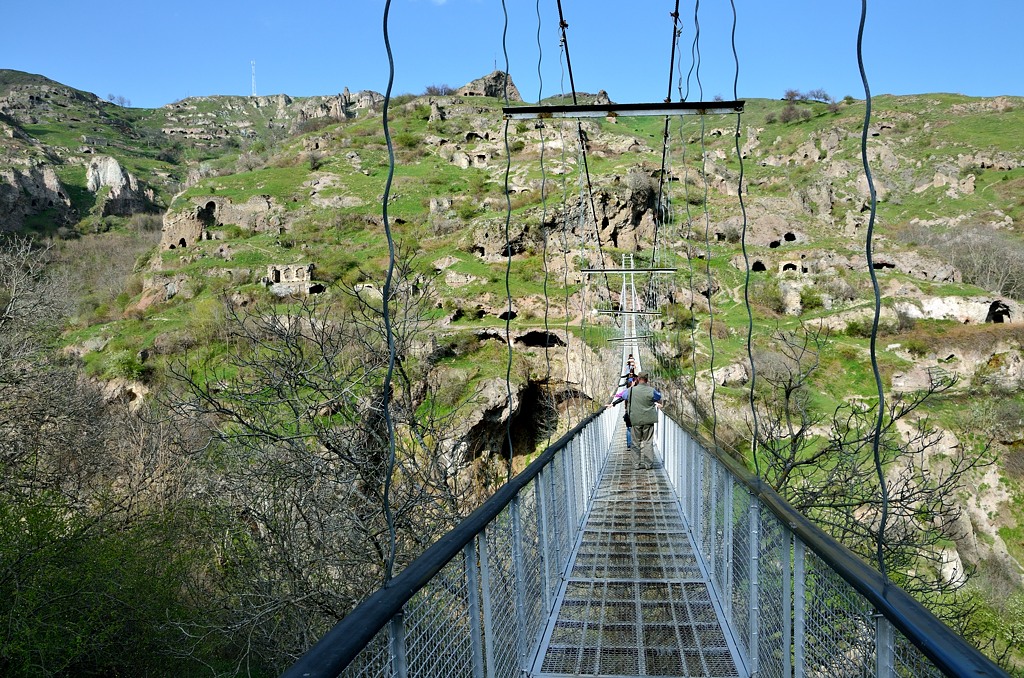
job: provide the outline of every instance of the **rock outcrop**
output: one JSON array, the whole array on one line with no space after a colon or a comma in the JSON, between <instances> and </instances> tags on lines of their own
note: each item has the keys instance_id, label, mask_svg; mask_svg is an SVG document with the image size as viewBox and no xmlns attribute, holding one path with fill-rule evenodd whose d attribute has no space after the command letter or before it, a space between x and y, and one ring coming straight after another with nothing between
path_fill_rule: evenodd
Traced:
<instances>
[{"instance_id":1,"label":"rock outcrop","mask_svg":"<svg viewBox=\"0 0 1024 678\"><path fill-rule=\"evenodd\" d=\"M47 214L50 221L59 226L72 224L75 216L68 194L51 166L37 166L25 169L17 168L0 170L0 231L20 229L25 223L26 219L34 215Z\"/></svg>"},{"instance_id":2,"label":"rock outcrop","mask_svg":"<svg viewBox=\"0 0 1024 678\"><path fill-rule=\"evenodd\" d=\"M490 74L472 81L457 90L456 95L470 97L475 96L503 98L507 95L509 101L523 101L522 97L509 75L502 71L496 70Z\"/></svg>"},{"instance_id":3,"label":"rock outcrop","mask_svg":"<svg viewBox=\"0 0 1024 678\"><path fill-rule=\"evenodd\" d=\"M102 201L100 212L103 216L115 215L120 216L128 216L135 213L150 211L154 208L154 195L152 190L142 187L134 176L121 167L117 160L109 156L98 156L89 163L87 170L87 186L88 190L99 195Z\"/></svg>"}]
</instances>

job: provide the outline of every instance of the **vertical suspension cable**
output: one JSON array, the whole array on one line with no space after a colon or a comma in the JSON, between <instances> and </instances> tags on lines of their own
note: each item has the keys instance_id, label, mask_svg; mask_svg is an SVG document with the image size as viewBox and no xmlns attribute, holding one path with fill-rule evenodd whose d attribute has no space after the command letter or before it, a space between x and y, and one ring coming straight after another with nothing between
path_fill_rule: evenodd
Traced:
<instances>
[{"instance_id":1,"label":"vertical suspension cable","mask_svg":"<svg viewBox=\"0 0 1024 678\"><path fill-rule=\"evenodd\" d=\"M709 190L709 182L707 176L706 115L700 115L701 174L704 188L703 201L705 256L705 268L707 280L707 295L709 318L708 339L709 337L711 404L712 428L711 432L713 444L718 445L717 428L718 421L716 396L718 391L715 376L715 363L716 353L714 337L714 316L712 300L714 282L711 268L710 223L710 214L708 206ZM695 79L698 89L698 98L703 101L703 88L700 75L701 58L700 49L699 0L696 0L694 16L694 48L696 56L695 67Z\"/></svg>"},{"instance_id":2,"label":"vertical suspension cable","mask_svg":"<svg viewBox=\"0 0 1024 678\"><path fill-rule=\"evenodd\" d=\"M505 336L507 348L506 383L508 414L505 421L506 437L509 456L506 481L510 480L513 474L514 451L511 430L512 406L511 376L513 353L510 326L513 311L510 287L510 277L512 250L510 240L510 226L512 209L510 199L509 182L511 167L511 153L509 141L509 118L504 120L503 135L506 158L506 166L504 176L504 192L506 203L506 217L504 226L506 257L505 286L507 305L505 321ZM504 19L502 38L502 46L505 63L505 71L503 81L503 97L505 106L508 107L509 60L507 48L508 16L506 1L502 0L502 8Z\"/></svg>"},{"instance_id":3,"label":"vertical suspension cable","mask_svg":"<svg viewBox=\"0 0 1024 678\"><path fill-rule=\"evenodd\" d=\"M655 219L655 230L652 247L651 262L652 267L657 266L659 233L662 222L662 208L665 182L666 178L666 166L670 135L670 116L665 116L663 134L663 145ZM668 85L668 92L664 103L671 103L671 97L674 62L679 33L678 25L679 21L679 0L675 0L674 11L669 15L673 18ZM655 274L650 272L645 293L645 307L650 310L654 301Z\"/></svg>"},{"instance_id":4,"label":"vertical suspension cable","mask_svg":"<svg viewBox=\"0 0 1024 678\"><path fill-rule=\"evenodd\" d=\"M396 360L396 350L390 315L391 287L395 266L395 248L388 213L388 203L395 170L395 154L388 121L388 114L395 73L394 60L389 37L389 15L391 0L386 0L383 17L383 36L389 64L389 77L383 105L383 126L389 161L388 172L382 199L382 217L388 246L389 260L386 277L382 292L382 312L388 349L388 365L382 390L382 405L388 436L388 454L387 473L384 483L384 509L389 535L388 551L384 575L384 586L392 579L397 547L397 539L395 521L390 503L390 497L396 460L395 428L390 409L391 386Z\"/></svg>"},{"instance_id":5,"label":"vertical suspension cable","mask_svg":"<svg viewBox=\"0 0 1024 678\"><path fill-rule=\"evenodd\" d=\"M577 118L577 132L582 154L582 164L586 178L586 182L589 202L594 219L596 243L598 247L600 267L606 269L605 257L596 207L593 195L593 188L590 175L586 150L587 142L581 121ZM578 101L571 64L567 34L568 24L565 20L561 0L557 0L557 6L559 14L559 25L561 32L561 42L565 57L565 63L569 78L573 104L577 105ZM608 275L603 273L608 299L612 298L612 292Z\"/></svg>"},{"instance_id":6,"label":"vertical suspension cable","mask_svg":"<svg viewBox=\"0 0 1024 678\"><path fill-rule=\"evenodd\" d=\"M549 232L547 226L547 180L545 162L545 126L543 121L538 121L537 127L540 132L540 154L539 163L541 175L541 191L542 213L540 223L543 239L543 269L544 317L545 339L544 347L548 404L551 414L556 410L551 381L552 374L551 365L551 329L549 321L550 311L548 254L549 250ZM538 54L537 72L538 78L538 105L543 99L543 77L542 73L543 51L541 38L542 20L540 0L536 0L537 31L536 35ZM551 444L555 431L552 427L547 426L547 446Z\"/></svg>"},{"instance_id":7,"label":"vertical suspension cable","mask_svg":"<svg viewBox=\"0 0 1024 678\"><path fill-rule=\"evenodd\" d=\"M668 81L668 91L665 99L665 103L670 103L672 96L672 85L675 56L678 40L681 30L679 27L680 16L679 11L679 0L675 0L674 10L671 14L673 21L672 36L670 58L670 65Z\"/></svg>"},{"instance_id":8,"label":"vertical suspension cable","mask_svg":"<svg viewBox=\"0 0 1024 678\"><path fill-rule=\"evenodd\" d=\"M690 296L690 341L691 357L690 386L693 394L694 424L695 429L698 422L699 402L697 364L697 334L698 324L695 310L696 306L694 285L695 271L691 241L693 234L693 217L691 205L689 181L690 177L690 167L687 161L686 144L683 122L681 117L679 133L682 160L684 171L683 180L686 223L686 231L683 235L688 272L687 283ZM687 82L687 94L689 87Z\"/></svg>"},{"instance_id":9,"label":"vertical suspension cable","mask_svg":"<svg viewBox=\"0 0 1024 678\"><path fill-rule=\"evenodd\" d=\"M680 116L680 126L679 130L681 153L684 174L683 179L686 222L686 230L684 236L688 274L687 281L690 298L690 338L691 358L690 385L693 395L694 421L694 431L698 426L699 404L697 354L697 336L698 322L694 310L696 306L695 299L694 282L695 270L693 260L693 253L690 241L693 236L693 218L691 206L689 181L690 177L690 167L687 161L687 141L685 137L684 117ZM691 61L685 80L685 92L683 87L684 81L680 64L678 89L681 101L689 101L690 85L698 58L697 51L697 38L696 33L691 46ZM681 52L678 59L682 59Z\"/></svg>"},{"instance_id":10,"label":"vertical suspension cable","mask_svg":"<svg viewBox=\"0 0 1024 678\"><path fill-rule=\"evenodd\" d=\"M567 161L564 123L558 123L561 166L560 182L562 190L561 246L563 255L563 279L566 347L565 376L564 380L566 384L570 383L570 366L568 357L571 351L572 336L570 332L570 289L568 279L570 249L568 231L569 218L568 201L568 184L566 176ZM559 60L560 66L560 90L564 100L564 91L565 69L564 60L564 36L560 46ZM573 427L573 408L571 404L566 407L568 429Z\"/></svg>"},{"instance_id":11,"label":"vertical suspension cable","mask_svg":"<svg viewBox=\"0 0 1024 678\"><path fill-rule=\"evenodd\" d=\"M872 105L872 98L863 60L863 39L867 10L867 0L862 0L857 40L857 60L865 94L865 115L862 127L861 148L862 160L870 196L870 209L869 220L866 236L866 260L873 287L874 299L874 312L870 340L870 358L878 396L878 410L872 438L872 448L874 461L882 495L882 508L878 532L876 555L879 571L888 580L883 548L888 511L889 498L887 485L882 464L880 442L885 410L884 390L877 357L877 339L881 306L880 288L873 263L873 231L875 223L877 203L877 196L870 168L867 151L867 141Z\"/></svg>"},{"instance_id":12,"label":"vertical suspension cable","mask_svg":"<svg viewBox=\"0 0 1024 678\"><path fill-rule=\"evenodd\" d=\"M739 176L737 186L737 194L742 217L741 246L745 264L744 301L748 321L746 345L751 374L749 389L749 402L752 419L751 454L757 478L761 477L758 453L759 419L755 403L756 367L754 360L752 340L754 328L750 292L751 269L747 246L748 221L743 192L744 170L744 160L740 143L742 131L742 113L736 113L735 150L739 166ZM734 0L730 0L733 18L731 36L732 51L735 64L735 73L733 85L733 100L739 100L738 85L740 66L736 43L737 14Z\"/></svg>"}]
</instances>

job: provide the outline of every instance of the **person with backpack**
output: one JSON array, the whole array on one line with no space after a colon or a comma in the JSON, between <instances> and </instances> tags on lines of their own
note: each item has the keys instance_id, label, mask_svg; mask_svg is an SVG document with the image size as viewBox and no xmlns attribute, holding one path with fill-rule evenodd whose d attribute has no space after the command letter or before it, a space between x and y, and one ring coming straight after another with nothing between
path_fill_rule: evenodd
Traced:
<instances>
[{"instance_id":1,"label":"person with backpack","mask_svg":"<svg viewBox=\"0 0 1024 678\"><path fill-rule=\"evenodd\" d=\"M635 453L635 469L652 469L655 465L653 454L653 442L654 428L658 418L658 411L663 405L662 394L648 383L649 375L645 372L641 372L636 375L637 383L625 393L626 413L632 426L632 448Z\"/></svg>"}]
</instances>

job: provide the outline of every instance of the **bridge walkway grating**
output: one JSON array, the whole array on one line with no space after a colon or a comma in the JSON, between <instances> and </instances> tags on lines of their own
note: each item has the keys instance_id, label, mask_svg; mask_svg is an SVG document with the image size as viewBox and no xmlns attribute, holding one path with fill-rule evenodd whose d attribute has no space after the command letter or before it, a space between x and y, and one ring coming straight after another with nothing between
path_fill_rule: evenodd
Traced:
<instances>
[{"instance_id":1,"label":"bridge walkway grating","mask_svg":"<svg viewBox=\"0 0 1024 678\"><path fill-rule=\"evenodd\" d=\"M635 469L633 455L626 447L621 424L571 564L571 573L561 590L558 603L546 629L531 675L540 678L575 676L603 676L619 678L639 676L674 676L692 678L740 678L735 646L730 642L721 613L695 551L693 542L676 497L662 469Z\"/></svg>"}]
</instances>

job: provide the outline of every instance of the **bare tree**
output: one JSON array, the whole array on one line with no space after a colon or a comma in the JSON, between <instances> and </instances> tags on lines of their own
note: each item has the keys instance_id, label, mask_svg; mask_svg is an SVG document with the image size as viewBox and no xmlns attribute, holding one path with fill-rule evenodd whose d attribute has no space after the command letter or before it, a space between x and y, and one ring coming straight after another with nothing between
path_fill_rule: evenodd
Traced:
<instances>
[{"instance_id":1,"label":"bare tree","mask_svg":"<svg viewBox=\"0 0 1024 678\"><path fill-rule=\"evenodd\" d=\"M924 246L962 272L965 280L998 294L1003 294L1024 300L1024 245L1020 241L1001 232L982 226L973 226L946 233L925 227L906 228L901 234L902 239Z\"/></svg>"},{"instance_id":2,"label":"bare tree","mask_svg":"<svg viewBox=\"0 0 1024 678\"><path fill-rule=\"evenodd\" d=\"M443 444L458 412L441 413L432 403L430 365L414 356L414 345L424 341L425 311L434 305L429 279L416 275L407 261L397 270L389 304L372 285L348 290L346 305L305 299L284 310L269 307L243 310L227 305L227 355L196 365L181 363L171 369L185 392L172 406L177 412L207 421L211 436L205 500L220 508L222 588L236 605L233 614L192 632L198 637L228 633L247 638L239 661L257 658L279 667L288 664L364 597L382 583L392 535L398 542L398 569L467 512L463 501L471 481ZM392 390L386 394L382 384L389 353L382 329L384 306L392 314L396 367ZM389 434L382 414L385 403L393 409L395 425L396 468L389 468ZM391 493L385 496L385 479L393 479ZM385 520L385 501L395 519Z\"/></svg>"},{"instance_id":3,"label":"bare tree","mask_svg":"<svg viewBox=\"0 0 1024 678\"><path fill-rule=\"evenodd\" d=\"M813 449L814 439L827 416L809 407L810 380L820 364L820 351L828 341L829 331L823 324L816 327L805 325L800 332L775 331L772 336L774 350L761 350L754 357L760 384L758 441L763 477L777 490L797 484L808 476L814 474L822 458L827 452L826 448Z\"/></svg>"},{"instance_id":4,"label":"bare tree","mask_svg":"<svg viewBox=\"0 0 1024 678\"><path fill-rule=\"evenodd\" d=\"M0 673L7 675L109 675L190 666L193 660L173 661L167 655L188 656L171 622L187 618L194 607L186 602L191 557L203 542L190 538L188 523L194 512L184 502L185 477L178 473L185 458L167 437L117 403L106 403L97 386L84 379L75 365L52 351L67 297L51 273L47 250L19 237L0 240L0 479L0 614L5 621L0 632Z\"/></svg>"},{"instance_id":5,"label":"bare tree","mask_svg":"<svg viewBox=\"0 0 1024 678\"><path fill-rule=\"evenodd\" d=\"M992 461L988 451L992 440L962 432L957 446L944 445L945 433L920 414L923 403L952 387L951 379L936 379L923 391L888 398L879 441L882 471L887 483L883 493L873 458L876 410L865 404L840 405L830 416L814 412L808 404L809 391L829 334L825 330L805 327L799 333L775 332L774 352L762 353L760 375L765 384L758 399L759 427L759 455L765 479L796 508L869 562L874 562L879 542L890 577L911 593L936 605L950 603L954 598L943 595L953 593L963 585L965 577L946 578L940 574L946 541L961 536L954 532L961 509L957 498L973 470Z\"/></svg>"}]
</instances>

